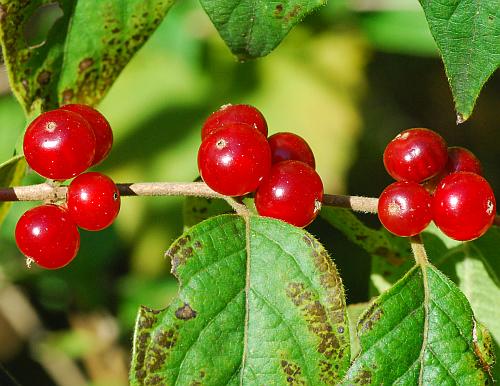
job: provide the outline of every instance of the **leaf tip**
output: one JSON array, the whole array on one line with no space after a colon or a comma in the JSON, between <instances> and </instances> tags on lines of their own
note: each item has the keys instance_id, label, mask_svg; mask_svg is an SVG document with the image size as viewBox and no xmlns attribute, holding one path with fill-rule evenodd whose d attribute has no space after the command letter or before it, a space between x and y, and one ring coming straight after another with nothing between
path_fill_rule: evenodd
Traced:
<instances>
[{"instance_id":1,"label":"leaf tip","mask_svg":"<svg viewBox=\"0 0 500 386\"><path fill-rule=\"evenodd\" d=\"M465 115L461 113L457 113L456 120L456 124L458 125L464 123L469 117L469 115Z\"/></svg>"}]
</instances>

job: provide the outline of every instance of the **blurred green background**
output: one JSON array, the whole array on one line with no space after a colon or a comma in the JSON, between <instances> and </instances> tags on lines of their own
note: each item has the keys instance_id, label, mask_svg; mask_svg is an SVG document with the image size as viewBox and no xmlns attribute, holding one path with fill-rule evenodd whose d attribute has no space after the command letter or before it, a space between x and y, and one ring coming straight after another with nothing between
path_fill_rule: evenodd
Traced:
<instances>
[{"instance_id":1,"label":"blurred green background","mask_svg":"<svg viewBox=\"0 0 500 386\"><path fill-rule=\"evenodd\" d=\"M119 182L160 181L191 181L197 177L196 156L200 140L200 126L209 114L225 103L247 103L256 105L267 118L271 132L292 131L304 137L315 151L318 167L328 193L376 196L392 181L383 168L381 156L386 144L401 130L412 127L428 127L441 133L450 144L468 147L482 160L485 172L495 191L500 191L500 168L496 158L497 126L496 109L500 102L500 81L491 79L480 96L476 110L469 122L457 127L451 95L437 50L417 1L407 0L380 1L334 0L293 30L280 46L265 59L239 64L229 52L197 2L186 0L176 4L154 35L126 67L99 108L109 120L114 130L115 142L111 156L97 168ZM82 248L76 260L67 267L57 271L44 271L35 267L27 270L13 240L13 231L20 214L34 204L16 203L0 231L0 362L23 385L128 385L127 373L135 315L140 304L155 308L165 307L178 288L163 252L183 232L182 198L123 198L121 214L113 227L98 233L82 232ZM349 303L368 301L369 257L318 219L309 228L329 249L343 277ZM21 110L9 90L4 69L0 73L0 160L8 160L26 124ZM43 35L57 16L57 8L48 8L27 29L27 39L35 44L43 41ZM28 174L25 184L40 181L36 175ZM365 216L368 223L378 227L376 216Z\"/></svg>"}]
</instances>

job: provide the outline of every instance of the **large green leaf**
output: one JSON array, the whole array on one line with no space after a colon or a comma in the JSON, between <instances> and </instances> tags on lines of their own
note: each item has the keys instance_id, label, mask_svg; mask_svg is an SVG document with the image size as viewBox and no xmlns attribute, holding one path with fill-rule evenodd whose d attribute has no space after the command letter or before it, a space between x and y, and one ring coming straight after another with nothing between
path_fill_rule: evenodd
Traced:
<instances>
[{"instance_id":1,"label":"large green leaf","mask_svg":"<svg viewBox=\"0 0 500 386\"><path fill-rule=\"evenodd\" d=\"M200 2L222 37L232 52L242 60L260 57L268 54L279 44L292 28L306 16L322 5L326 4L326 0L284 0L280 1L254 0L224 0L220 1L200 0Z\"/></svg>"},{"instance_id":2,"label":"large green leaf","mask_svg":"<svg viewBox=\"0 0 500 386\"><path fill-rule=\"evenodd\" d=\"M462 243L449 249L444 253L433 256L436 265L451 277L466 296L478 320L487 327L493 338L493 344L497 353L500 348L500 309L498 305L500 297L500 286L498 256L498 245L500 245L500 229L494 226L486 235L472 242ZM496 379L500 379L500 365L493 366L493 372Z\"/></svg>"},{"instance_id":3,"label":"large green leaf","mask_svg":"<svg viewBox=\"0 0 500 386\"><path fill-rule=\"evenodd\" d=\"M5 162L0 165L0 187L7 187L12 186L19 185L25 173L26 168L26 164L23 156L16 156ZM0 226L5 218L13 202L5 201L0 203Z\"/></svg>"},{"instance_id":4,"label":"large green leaf","mask_svg":"<svg viewBox=\"0 0 500 386\"><path fill-rule=\"evenodd\" d=\"M128 0L124 1L108 0L62 0L58 2L63 12L63 16L57 20L47 36L45 43L35 47L29 47L24 36L24 29L30 18L39 8L54 2L50 0L17 1L0 0L0 38L12 88L28 115L33 115L36 109L37 99L43 110L54 108L60 104L77 101L88 104L96 104L105 94L117 76L133 55L144 43L159 24L175 0Z\"/></svg>"},{"instance_id":5,"label":"large green leaf","mask_svg":"<svg viewBox=\"0 0 500 386\"><path fill-rule=\"evenodd\" d=\"M483 237L467 243L457 242L446 237L436 227L432 226L422 235L429 259L437 267L451 278L467 298L477 319L486 326L492 335L494 348L500 349L500 307L492 307L500 298L500 267L498 263L498 245L500 245L500 228L492 227ZM365 249L372 256L371 291L373 295L385 291L405 275L411 262L410 252L407 248L408 243L406 239L394 237L384 230L377 230L367 227L353 214L349 211L337 208L323 208L321 214L327 221L341 231L353 242ZM493 366L494 377L500 379L500 366Z\"/></svg>"},{"instance_id":6,"label":"large green leaf","mask_svg":"<svg viewBox=\"0 0 500 386\"><path fill-rule=\"evenodd\" d=\"M491 382L489 368L493 360L493 355L487 333L475 322L472 311L465 297L456 286L443 274L431 265L416 266L400 281L377 299L363 316L358 324L358 332L362 349L359 355L353 363L342 383L346 385L359 384L443 385L447 384L474 385L483 385Z\"/></svg>"},{"instance_id":7,"label":"large green leaf","mask_svg":"<svg viewBox=\"0 0 500 386\"><path fill-rule=\"evenodd\" d=\"M167 254L172 260L173 273L178 277L180 284L179 296L164 310L156 311L142 307L139 313L135 332L131 379L132 385L167 384L187 385L200 384L206 385L239 384L264 385L318 385L335 384L345 373L350 360L348 327L342 283L335 267L324 248L309 233L279 221L251 216L247 223L237 215L221 215L194 226L172 245Z\"/></svg>"},{"instance_id":8,"label":"large green leaf","mask_svg":"<svg viewBox=\"0 0 500 386\"><path fill-rule=\"evenodd\" d=\"M432 34L440 50L455 102L457 114L457 122L462 122L468 119L472 112L477 97L484 84L491 75L500 65L500 9L498 0L442 0L438 1L424 0L419 0L424 10Z\"/></svg>"}]
</instances>

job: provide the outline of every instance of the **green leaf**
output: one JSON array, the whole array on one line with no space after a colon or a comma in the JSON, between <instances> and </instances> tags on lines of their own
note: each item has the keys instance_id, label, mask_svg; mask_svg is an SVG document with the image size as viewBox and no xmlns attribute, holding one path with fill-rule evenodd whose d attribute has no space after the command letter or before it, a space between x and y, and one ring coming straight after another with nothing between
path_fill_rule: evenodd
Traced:
<instances>
[{"instance_id":1,"label":"green leaf","mask_svg":"<svg viewBox=\"0 0 500 386\"><path fill-rule=\"evenodd\" d=\"M477 319L489 329L493 339L492 343L496 350L500 350L500 308L490 306L500 300L500 266L498 262L498 245L500 245L500 228L494 226L482 237L471 242L464 243L455 241L448 238L434 226L430 226L422 235L428 256L430 261L453 281L466 296ZM391 235L383 229L379 230L372 229L363 224L353 213L345 209L333 208L323 208L321 214L328 222L345 234L347 238L367 251L372 257L371 293L375 294L386 290L404 275L412 261L411 253L408 249L406 239L395 237ZM493 366L493 372L496 378L500 379L500 366Z\"/></svg>"},{"instance_id":2,"label":"green leaf","mask_svg":"<svg viewBox=\"0 0 500 386\"><path fill-rule=\"evenodd\" d=\"M483 330L475 322L472 311L465 297L456 286L443 274L431 265L416 266L402 279L377 299L362 317L358 325L358 331L362 348L360 355L355 360L341 384L347 385L358 384L417 384L440 385L448 384L483 385L491 381L488 364L492 361L492 352L487 349L488 345Z\"/></svg>"},{"instance_id":3,"label":"green leaf","mask_svg":"<svg viewBox=\"0 0 500 386\"><path fill-rule=\"evenodd\" d=\"M222 214L232 212L233 210L229 204L224 199L218 199L198 197L186 197L184 201L183 211L184 227L188 228L201 222L211 217Z\"/></svg>"},{"instance_id":4,"label":"green leaf","mask_svg":"<svg viewBox=\"0 0 500 386\"><path fill-rule=\"evenodd\" d=\"M309 14L327 2L323 0L287 0L270 2L265 0L226 0L220 1L200 0L201 4L224 40L234 55L243 60L265 56L271 52L283 39L293 27Z\"/></svg>"},{"instance_id":5,"label":"green leaf","mask_svg":"<svg viewBox=\"0 0 500 386\"><path fill-rule=\"evenodd\" d=\"M351 354L351 359L354 359L358 354L361 348L358 336L356 332L356 327L359 320L362 314L369 308L370 304L369 301L365 303L350 304L347 306L347 310L349 321L350 340Z\"/></svg>"},{"instance_id":6,"label":"green leaf","mask_svg":"<svg viewBox=\"0 0 500 386\"><path fill-rule=\"evenodd\" d=\"M335 384L344 375L350 359L348 326L342 283L335 266L323 247L307 232L276 220L251 216L247 221L235 215L221 215L195 225L173 244L167 253L172 259L173 273L179 278L180 288L178 296L165 310L157 311L142 307L139 313L135 332L131 378L132 385L162 384L193 385L249 384L268 385L307 384L318 385Z\"/></svg>"},{"instance_id":7,"label":"green leaf","mask_svg":"<svg viewBox=\"0 0 500 386\"><path fill-rule=\"evenodd\" d=\"M57 20L47 36L45 43L35 47L29 47L24 36L24 29L30 18L39 8L54 1L47 0L19 1L0 0L0 38L12 88L28 115L34 115L36 100L40 101L42 110L54 108L63 103L76 102L94 105L103 97L117 76L133 55L154 31L173 4L174 0L129 0L125 1L103 0L90 0L80 1L62 0L58 2L63 12L63 16Z\"/></svg>"},{"instance_id":8,"label":"green leaf","mask_svg":"<svg viewBox=\"0 0 500 386\"><path fill-rule=\"evenodd\" d=\"M408 240L405 238L397 237L391 234L384 229L376 230L367 226L355 215L350 210L332 207L324 207L321 211L321 216L329 223L345 235L351 241L362 248L372 256L372 268L370 288L370 295L374 296L388 289L398 280L412 267L414 262Z\"/></svg>"},{"instance_id":9,"label":"green leaf","mask_svg":"<svg viewBox=\"0 0 500 386\"><path fill-rule=\"evenodd\" d=\"M486 81L500 65L500 41L499 36L500 24L499 5L497 0L443 0L439 1L419 0L424 10L432 34L441 53L449 83L454 97L458 123L467 120L471 114L477 97Z\"/></svg>"},{"instance_id":10,"label":"green leaf","mask_svg":"<svg viewBox=\"0 0 500 386\"><path fill-rule=\"evenodd\" d=\"M22 179L24 176L26 168L26 164L23 156L16 156L5 162L0 165L0 187L8 187L18 185L20 184ZM0 225L2 224L13 202L5 202L0 202Z\"/></svg>"},{"instance_id":11,"label":"green leaf","mask_svg":"<svg viewBox=\"0 0 500 386\"><path fill-rule=\"evenodd\" d=\"M455 247L449 249L444 253L432 255L437 266L451 277L468 299L477 319L487 327L493 338L493 344L497 352L500 348L500 308L492 305L497 304L500 297L500 286L498 256L498 245L500 245L500 231L499 227L493 227L486 235L474 241L466 243L461 243ZM493 367L495 378L500 379L500 369L498 365Z\"/></svg>"}]
</instances>

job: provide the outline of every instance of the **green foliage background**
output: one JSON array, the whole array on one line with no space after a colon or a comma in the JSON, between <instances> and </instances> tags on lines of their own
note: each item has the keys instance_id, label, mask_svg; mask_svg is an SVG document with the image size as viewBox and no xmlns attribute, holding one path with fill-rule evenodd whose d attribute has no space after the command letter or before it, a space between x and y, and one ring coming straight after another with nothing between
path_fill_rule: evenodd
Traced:
<instances>
[{"instance_id":1,"label":"green foliage background","mask_svg":"<svg viewBox=\"0 0 500 386\"><path fill-rule=\"evenodd\" d=\"M452 95L423 11L416 2L409 0L390 2L387 8L365 9L362 2L332 1L293 29L277 49L263 59L244 63L237 62L198 3L191 0L176 3L150 39L126 67L99 106L114 127L115 143L111 155L98 169L120 182L147 181L190 181L197 177L196 158L201 124L208 114L226 102L256 104L268 120L271 132L292 131L306 138L314 150L326 192L377 196L390 181L384 170L381 155L387 142L402 129L418 126L438 130L451 144L469 147L482 160L486 176L496 192L500 192L500 166L497 160L499 135L496 110L500 100L500 85L496 75L485 88L471 120L457 127ZM95 385L127 385L126 375L118 364L113 371L92 371L92 363L106 355L127 366L135 318L140 303L155 309L164 308L177 293L177 283L171 275L169 261L162 255L183 230L183 200L179 198L124 198L121 212L115 226L100 233L82 232L82 248L76 260L66 268L52 272L25 268L12 236L17 218L33 204L15 203L0 230L0 289L14 284L25 294L44 329L44 334L29 339L21 334L11 334L8 327L0 330L0 362L24 384L51 385L54 381L43 366L45 355L55 352L83 364L85 376ZM322 242L332 255L343 279L348 304L363 303L385 288L376 286L370 252L350 242L343 233L328 226L326 217L319 219L308 228ZM24 112L4 86L0 102L0 161L9 159L25 126ZM106 321L111 343L100 351L93 345L99 335L94 328L82 328L82 321ZM488 264L496 272L500 265L493 241L485 246L491 251ZM463 275L460 280L470 279L470 269L451 267L447 275ZM361 216L368 225L379 227L375 216ZM33 173L28 173L23 184L40 181ZM498 281L494 281L485 291L498 291ZM8 319L0 315L1 324L8 326ZM35 29L33 40L40 39Z\"/></svg>"}]
</instances>

